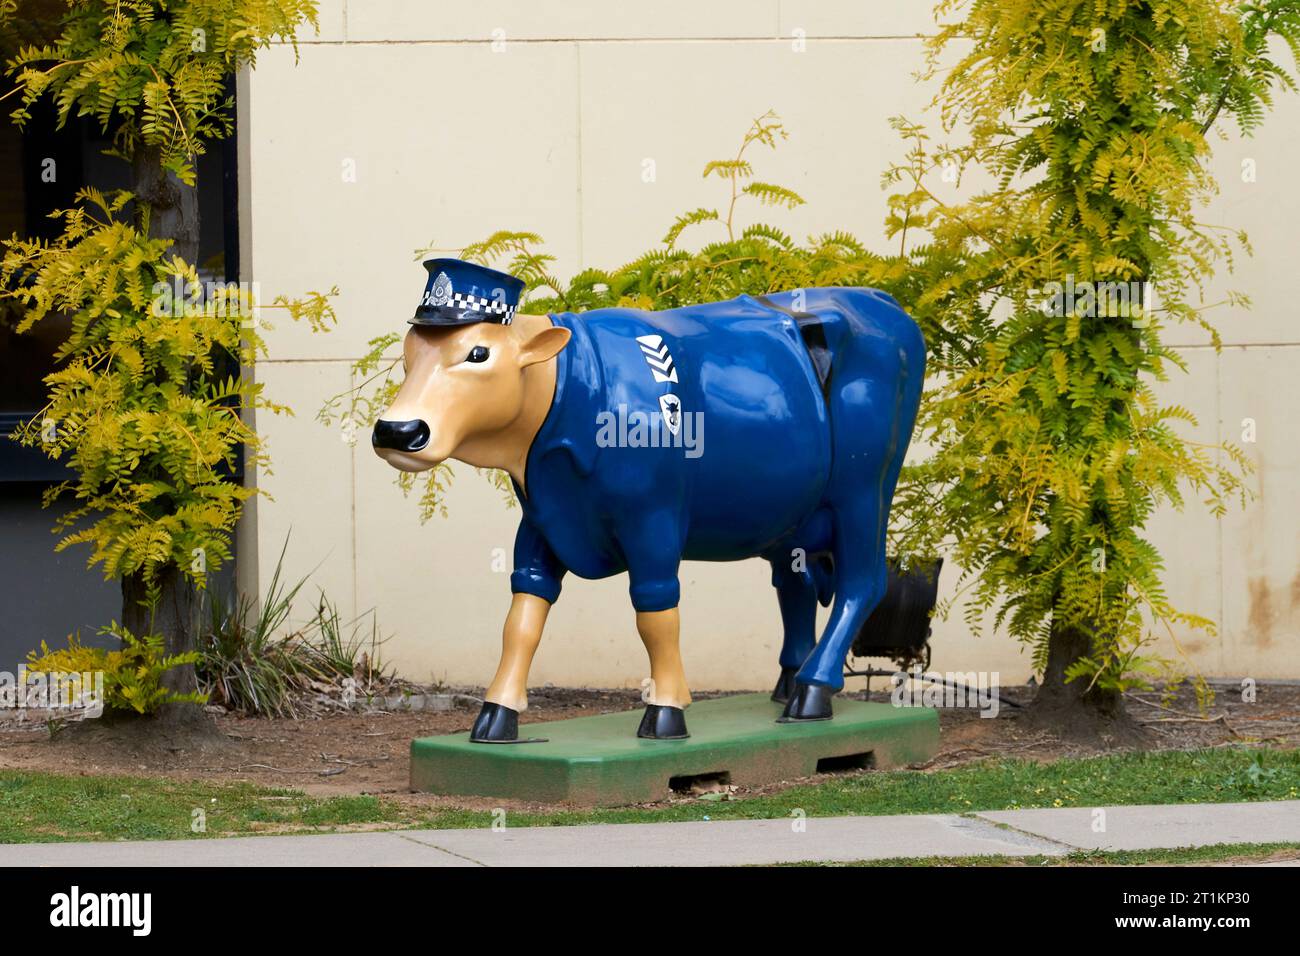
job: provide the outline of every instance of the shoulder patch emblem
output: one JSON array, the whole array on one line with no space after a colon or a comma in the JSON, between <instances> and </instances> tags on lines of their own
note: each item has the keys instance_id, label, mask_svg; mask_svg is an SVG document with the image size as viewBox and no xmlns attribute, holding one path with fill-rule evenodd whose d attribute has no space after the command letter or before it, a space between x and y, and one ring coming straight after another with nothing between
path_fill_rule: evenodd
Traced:
<instances>
[{"instance_id":1,"label":"shoulder patch emblem","mask_svg":"<svg viewBox=\"0 0 1300 956\"><path fill-rule=\"evenodd\" d=\"M673 359L666 344L664 344L661 336L655 334L637 337L637 341L652 372L656 383L672 382L677 384L678 378Z\"/></svg>"},{"instance_id":2,"label":"shoulder patch emblem","mask_svg":"<svg viewBox=\"0 0 1300 956\"><path fill-rule=\"evenodd\" d=\"M672 435L677 436L681 425L681 410L680 401L672 392L659 396L659 402L664 422Z\"/></svg>"}]
</instances>

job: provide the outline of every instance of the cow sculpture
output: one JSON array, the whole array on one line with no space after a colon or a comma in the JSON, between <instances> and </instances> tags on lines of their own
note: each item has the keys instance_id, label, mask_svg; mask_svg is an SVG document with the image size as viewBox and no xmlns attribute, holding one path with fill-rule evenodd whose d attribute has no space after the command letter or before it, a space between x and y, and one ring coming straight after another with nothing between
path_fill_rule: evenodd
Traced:
<instances>
[{"instance_id":1,"label":"cow sculpture","mask_svg":"<svg viewBox=\"0 0 1300 956\"><path fill-rule=\"evenodd\" d=\"M428 260L428 288L404 344L405 379L394 402L373 428L373 447L392 467L422 472L449 458L509 473L521 506L502 658L470 737L484 743L516 742L531 661L566 572L597 579L627 571L637 628L649 654L651 679L639 737L684 739L690 697L679 650L679 564L684 560L731 561L758 556L768 560L784 627L774 699L785 704L781 722L828 720L852 640L885 591L885 531L892 497L917 412L924 371L924 344L918 328L889 295L865 288L816 288L654 312L622 308L544 315L514 314L522 283L515 277L452 259ZM821 640L815 640L816 605L835 602Z\"/></svg>"}]
</instances>

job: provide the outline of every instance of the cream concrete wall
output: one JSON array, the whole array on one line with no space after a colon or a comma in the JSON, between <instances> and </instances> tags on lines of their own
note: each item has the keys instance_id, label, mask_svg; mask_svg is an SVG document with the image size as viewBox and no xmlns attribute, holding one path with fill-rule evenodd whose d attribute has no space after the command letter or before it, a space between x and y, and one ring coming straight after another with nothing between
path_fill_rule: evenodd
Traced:
<instances>
[{"instance_id":1,"label":"cream concrete wall","mask_svg":"<svg viewBox=\"0 0 1300 956\"><path fill-rule=\"evenodd\" d=\"M260 417L275 465L257 481L274 499L260 501L241 528L241 576L245 588L262 592L289 530L289 576L308 573L349 613L374 607L391 639L386 654L407 677L481 685L491 675L509 593L501 556L509 554L517 518L483 479L464 466L448 498L450 518L422 525L364 439L354 447L312 419L321 402L350 385L349 365L371 337L403 328L424 279L413 250L430 244L452 251L501 227L542 233L560 274L622 261L656 241L679 210L722 201L717 188L699 177L706 160L732 154L748 120L772 107L782 116L792 137L777 153L755 155L762 177L797 188L810 202L787 220L795 234L841 227L878 242L885 206L878 175L903 152L886 124L892 114L920 117L930 92L914 84L929 4L904 0L718 0L436 3L425 0L323 0L320 36L266 53L240 84L241 212L244 278L260 282L263 298L338 285L339 328L321 336L284 322L268 334L271 356L256 369L270 396L299 410L295 418ZM1175 339L1192 372L1165 387L1166 395L1197 412L1199 441L1239 440L1243 418L1256 420L1259 500L1219 521L1199 511L1159 515L1152 532L1168 558L1170 594L1220 624L1218 637L1180 635L1195 665L1216 676L1300 677L1296 408L1300 346L1289 305L1300 190L1289 161L1300 147L1300 97L1284 97L1260 136L1220 142L1214 162L1224 189L1210 216L1249 229L1259 251L1229 283L1254 297L1255 310L1220 315L1227 348L1218 355L1190 329ZM683 566L684 655L694 687L767 687L774 676L780 624L763 563ZM622 577L600 582L568 579L537 660L532 683L635 686L647 672ZM935 665L941 669L1000 671L1005 682L1028 677L1027 655L1004 635L969 636L958 615L935 626ZM1255 160L1256 182L1242 181L1245 159ZM642 181L647 159L655 164L655 182Z\"/></svg>"}]
</instances>

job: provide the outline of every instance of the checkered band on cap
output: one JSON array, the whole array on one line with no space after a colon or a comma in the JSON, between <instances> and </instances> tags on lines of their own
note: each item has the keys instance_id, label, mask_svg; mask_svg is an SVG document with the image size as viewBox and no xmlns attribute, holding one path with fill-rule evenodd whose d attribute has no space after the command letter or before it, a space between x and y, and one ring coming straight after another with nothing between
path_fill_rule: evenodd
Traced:
<instances>
[{"instance_id":1,"label":"checkered band on cap","mask_svg":"<svg viewBox=\"0 0 1300 956\"><path fill-rule=\"evenodd\" d=\"M506 325L511 324L516 309L516 305L509 305L498 299L491 299L475 295L471 293L452 292L449 297L440 302L436 300L435 293L427 291L421 303L422 306L458 310L465 310L484 313L484 320Z\"/></svg>"},{"instance_id":2,"label":"checkered band on cap","mask_svg":"<svg viewBox=\"0 0 1300 956\"><path fill-rule=\"evenodd\" d=\"M505 325L511 324L516 307L512 305L508 306L502 301L495 299L489 299L466 293L453 292L449 305L453 308L464 308L479 312L484 312L486 316L485 321L495 321Z\"/></svg>"}]
</instances>

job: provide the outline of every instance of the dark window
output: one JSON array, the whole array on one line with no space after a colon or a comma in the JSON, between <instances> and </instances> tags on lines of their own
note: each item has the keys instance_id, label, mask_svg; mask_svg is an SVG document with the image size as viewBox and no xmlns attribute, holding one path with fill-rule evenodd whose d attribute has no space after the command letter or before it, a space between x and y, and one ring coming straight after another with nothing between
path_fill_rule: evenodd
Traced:
<instances>
[{"instance_id":1,"label":"dark window","mask_svg":"<svg viewBox=\"0 0 1300 956\"><path fill-rule=\"evenodd\" d=\"M123 160L104 154L110 145L93 120L70 120L65 128L57 129L52 109L42 103L22 131L7 121L0 124L0 235L52 239L60 230L59 220L49 218L50 212L72 206L77 190L86 184L105 190L129 188L129 168ZM17 423L30 417L45 404L44 378L54 367L53 355L67 334L70 320L49 317L21 336L14 331L19 314L14 303L0 304L0 440L0 481L62 480L65 471L35 450L18 447L7 437ZM206 278L234 281L238 278L238 248L236 163L233 138L212 145L198 160L200 229L199 272Z\"/></svg>"},{"instance_id":2,"label":"dark window","mask_svg":"<svg viewBox=\"0 0 1300 956\"><path fill-rule=\"evenodd\" d=\"M14 331L19 316L12 304L0 302L0 604L7 610L0 631L0 670L14 671L26 654L44 642L62 647L68 634L79 631L86 644L104 644L95 631L113 619L121 619L121 595L117 581L105 581L100 568L86 569L87 547L78 546L57 555L52 551L57 539L50 533L57 511L41 508L41 493L50 483L69 477L64 467L36 450L19 446L8 437L16 425L31 418L46 402L43 379L54 367L53 356L68 332L69 320L49 317L21 336ZM0 236L54 237L62 227L47 215L53 210L70 207L78 189L87 184L106 190L129 187L129 166L123 160L103 154L110 144L94 121L74 120L58 130L49 103L41 103L24 129L19 130L8 120L8 103L0 108ZM235 139L213 144L197 163L201 227L199 265L202 277L230 281L238 278L237 192ZM234 566L227 566L213 585L228 586Z\"/></svg>"}]
</instances>

